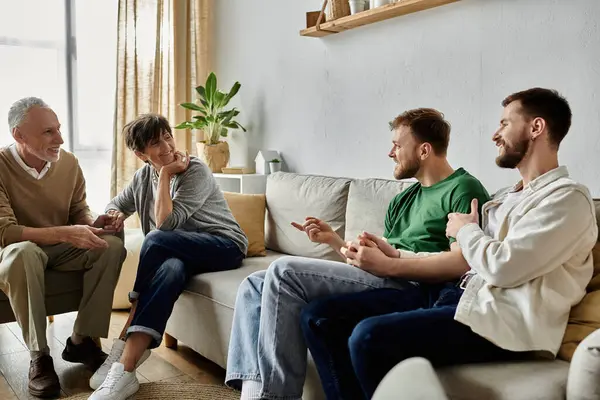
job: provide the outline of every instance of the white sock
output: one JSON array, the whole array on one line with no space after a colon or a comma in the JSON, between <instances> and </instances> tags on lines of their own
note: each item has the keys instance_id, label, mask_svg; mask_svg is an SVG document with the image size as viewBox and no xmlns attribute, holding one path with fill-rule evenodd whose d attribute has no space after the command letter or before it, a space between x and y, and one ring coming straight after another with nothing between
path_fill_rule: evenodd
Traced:
<instances>
[{"instance_id":1,"label":"white sock","mask_svg":"<svg viewBox=\"0 0 600 400\"><path fill-rule=\"evenodd\" d=\"M248 380L244 380L242 384L241 399L239 400L260 400L260 395L262 388L262 383L259 381Z\"/></svg>"}]
</instances>

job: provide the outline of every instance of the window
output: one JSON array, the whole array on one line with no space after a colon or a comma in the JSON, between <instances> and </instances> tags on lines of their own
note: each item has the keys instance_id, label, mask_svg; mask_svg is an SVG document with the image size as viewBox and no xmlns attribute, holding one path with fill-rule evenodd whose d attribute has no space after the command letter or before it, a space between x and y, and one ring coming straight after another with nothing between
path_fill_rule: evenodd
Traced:
<instances>
[{"instance_id":1,"label":"window","mask_svg":"<svg viewBox=\"0 0 600 400\"><path fill-rule=\"evenodd\" d=\"M64 147L77 156L87 181L88 203L94 212L102 212L109 199L115 102L116 76L118 0L20 0L0 2L0 108L0 121L5 121L11 104L17 99L27 96L41 97L55 110L63 127ZM8 126L0 129L0 147L13 142Z\"/></svg>"},{"instance_id":2,"label":"window","mask_svg":"<svg viewBox=\"0 0 600 400\"><path fill-rule=\"evenodd\" d=\"M2 88L0 96L0 110L4 124L0 136L0 146L14 142L7 125L7 114L12 103L17 99L28 96L36 96L42 98L55 109L61 120L67 146L71 145L68 141L70 129L68 115L66 61L66 29L64 0L19 0L21 1L2 2L0 6L0 88Z\"/></svg>"}]
</instances>

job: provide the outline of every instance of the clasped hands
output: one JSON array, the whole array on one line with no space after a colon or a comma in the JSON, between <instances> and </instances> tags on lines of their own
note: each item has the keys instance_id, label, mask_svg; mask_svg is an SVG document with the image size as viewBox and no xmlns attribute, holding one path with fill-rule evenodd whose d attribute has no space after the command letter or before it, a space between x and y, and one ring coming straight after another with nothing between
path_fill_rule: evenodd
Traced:
<instances>
[{"instance_id":1,"label":"clasped hands","mask_svg":"<svg viewBox=\"0 0 600 400\"><path fill-rule=\"evenodd\" d=\"M346 242L345 246L341 247L340 251L346 258L347 263L364 270L374 275L382 277L390 275L391 265L391 259L399 258L399 251L382 238L367 232L363 232L353 241Z\"/></svg>"}]
</instances>

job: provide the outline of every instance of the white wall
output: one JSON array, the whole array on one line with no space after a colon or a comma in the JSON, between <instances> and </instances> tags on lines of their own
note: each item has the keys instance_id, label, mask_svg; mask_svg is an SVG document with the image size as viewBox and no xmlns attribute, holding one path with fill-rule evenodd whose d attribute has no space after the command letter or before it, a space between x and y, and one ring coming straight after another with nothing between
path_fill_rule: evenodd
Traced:
<instances>
[{"instance_id":1,"label":"white wall","mask_svg":"<svg viewBox=\"0 0 600 400\"><path fill-rule=\"evenodd\" d=\"M535 86L557 88L570 101L574 116L572 128L561 149L561 163L568 165L573 176L589 186L594 196L600 195L600 0L467 0L422 12L392 19L321 39L299 36L299 30L305 26L305 11L320 9L321 0L216 0L216 66L222 87L239 80L243 86L234 104L242 108L240 118L251 130L245 136L234 134L232 164L251 164L258 147L281 150L288 169L294 172L356 177L392 177L392 162L386 157L390 146L388 122L405 109L425 106L439 108L453 124L449 157L455 167L462 166L480 178L491 191L515 182L517 173L496 168L494 161L497 152L491 140L502 110L499 102L511 92Z\"/></svg>"}]
</instances>

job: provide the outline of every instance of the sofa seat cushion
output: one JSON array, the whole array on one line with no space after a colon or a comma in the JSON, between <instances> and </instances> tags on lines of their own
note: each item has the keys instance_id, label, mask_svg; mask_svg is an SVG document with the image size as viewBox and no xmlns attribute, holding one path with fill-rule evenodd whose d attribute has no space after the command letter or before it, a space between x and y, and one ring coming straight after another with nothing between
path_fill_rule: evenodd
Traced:
<instances>
[{"instance_id":1,"label":"sofa seat cushion","mask_svg":"<svg viewBox=\"0 0 600 400\"><path fill-rule=\"evenodd\" d=\"M285 255L283 254L268 250L265 257L256 257L246 258L240 268L234 270L200 274L192 278L187 287L186 291L201 295L209 298L221 304L231 308L235 306L235 301L238 288L241 283L246 277L254 272L267 269L271 262Z\"/></svg>"},{"instance_id":2,"label":"sofa seat cushion","mask_svg":"<svg viewBox=\"0 0 600 400\"><path fill-rule=\"evenodd\" d=\"M437 369L438 375L441 380L449 399L456 400L545 400L564 399L565 395L569 364L564 361L530 361L464 365Z\"/></svg>"}]
</instances>

